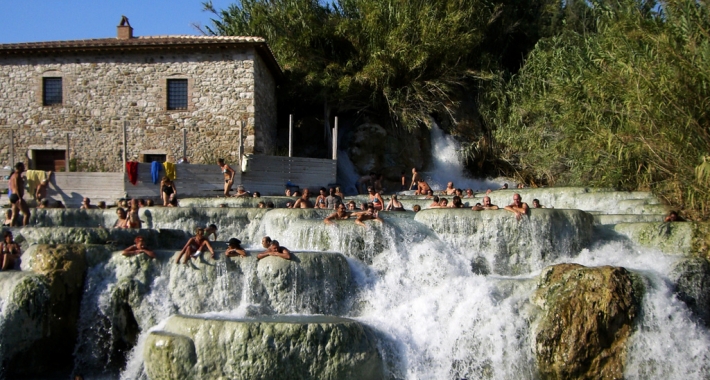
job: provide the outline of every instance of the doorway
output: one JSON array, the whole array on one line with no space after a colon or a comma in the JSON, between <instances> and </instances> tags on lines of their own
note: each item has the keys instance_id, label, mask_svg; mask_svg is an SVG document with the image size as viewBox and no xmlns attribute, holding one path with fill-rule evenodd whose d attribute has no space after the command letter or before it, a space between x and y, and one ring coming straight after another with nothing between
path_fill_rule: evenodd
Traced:
<instances>
[{"instance_id":1,"label":"doorway","mask_svg":"<svg viewBox=\"0 0 710 380\"><path fill-rule=\"evenodd\" d=\"M36 170L60 172L65 170L66 164L66 150L33 150L34 160L34 169Z\"/></svg>"}]
</instances>

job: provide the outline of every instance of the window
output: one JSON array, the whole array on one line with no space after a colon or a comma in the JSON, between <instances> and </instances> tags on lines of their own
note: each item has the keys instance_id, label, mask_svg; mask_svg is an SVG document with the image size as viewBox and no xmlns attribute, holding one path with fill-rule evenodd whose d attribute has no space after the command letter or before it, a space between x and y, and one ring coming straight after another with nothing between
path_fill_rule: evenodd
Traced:
<instances>
[{"instance_id":1,"label":"window","mask_svg":"<svg viewBox=\"0 0 710 380\"><path fill-rule=\"evenodd\" d=\"M61 172L65 170L66 160L66 150L51 150L33 150L34 158L34 169L36 170Z\"/></svg>"},{"instance_id":2,"label":"window","mask_svg":"<svg viewBox=\"0 0 710 380\"><path fill-rule=\"evenodd\" d=\"M61 105L63 101L62 90L62 77L44 77L43 80L43 105L47 106L56 105Z\"/></svg>"},{"instance_id":3,"label":"window","mask_svg":"<svg viewBox=\"0 0 710 380\"><path fill-rule=\"evenodd\" d=\"M143 162L146 163L151 163L155 161L162 163L166 162L166 154L144 154L143 157Z\"/></svg>"},{"instance_id":4,"label":"window","mask_svg":"<svg viewBox=\"0 0 710 380\"><path fill-rule=\"evenodd\" d=\"M188 106L188 79L167 79L167 110L187 110Z\"/></svg>"}]
</instances>

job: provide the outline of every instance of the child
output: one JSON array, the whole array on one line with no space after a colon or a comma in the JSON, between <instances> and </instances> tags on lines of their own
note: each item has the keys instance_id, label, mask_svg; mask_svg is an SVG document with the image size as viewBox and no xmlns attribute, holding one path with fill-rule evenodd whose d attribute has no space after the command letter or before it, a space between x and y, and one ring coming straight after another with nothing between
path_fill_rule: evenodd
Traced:
<instances>
[{"instance_id":1,"label":"child","mask_svg":"<svg viewBox=\"0 0 710 380\"><path fill-rule=\"evenodd\" d=\"M182 263L186 264L191 257L198 257L202 252L205 247L209 250L213 259L215 258L215 254L213 249L206 238L204 236L204 232L205 232L203 228L198 228L196 232L196 236L190 238L184 247L180 252L175 264L179 264L180 260L183 255L185 256L184 262Z\"/></svg>"}]
</instances>

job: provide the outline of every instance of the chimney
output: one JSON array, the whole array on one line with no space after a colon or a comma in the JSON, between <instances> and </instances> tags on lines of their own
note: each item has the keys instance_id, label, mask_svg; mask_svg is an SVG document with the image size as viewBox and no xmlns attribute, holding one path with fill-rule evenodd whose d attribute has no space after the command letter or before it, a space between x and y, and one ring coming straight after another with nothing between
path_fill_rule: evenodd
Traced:
<instances>
[{"instance_id":1,"label":"chimney","mask_svg":"<svg viewBox=\"0 0 710 380\"><path fill-rule=\"evenodd\" d=\"M131 27L127 17L123 15L119 25L118 27L117 25L117 39L125 40L133 38L133 28Z\"/></svg>"}]
</instances>

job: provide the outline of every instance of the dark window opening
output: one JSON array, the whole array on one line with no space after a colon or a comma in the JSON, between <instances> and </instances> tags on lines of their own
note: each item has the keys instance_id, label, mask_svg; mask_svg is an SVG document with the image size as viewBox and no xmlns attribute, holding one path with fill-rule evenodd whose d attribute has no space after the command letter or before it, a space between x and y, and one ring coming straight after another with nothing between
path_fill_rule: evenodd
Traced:
<instances>
[{"instance_id":1,"label":"dark window opening","mask_svg":"<svg viewBox=\"0 0 710 380\"><path fill-rule=\"evenodd\" d=\"M155 161L162 163L166 162L166 154L144 154L143 157L143 162L146 163L151 163Z\"/></svg>"},{"instance_id":2,"label":"dark window opening","mask_svg":"<svg viewBox=\"0 0 710 380\"><path fill-rule=\"evenodd\" d=\"M66 162L66 150L34 150L34 169L36 170L61 172L65 170Z\"/></svg>"},{"instance_id":3,"label":"dark window opening","mask_svg":"<svg viewBox=\"0 0 710 380\"><path fill-rule=\"evenodd\" d=\"M188 79L167 79L167 110L187 110L188 106Z\"/></svg>"},{"instance_id":4,"label":"dark window opening","mask_svg":"<svg viewBox=\"0 0 710 380\"><path fill-rule=\"evenodd\" d=\"M43 105L47 106L54 105L61 105L63 101L62 90L62 77L47 77L43 79Z\"/></svg>"}]
</instances>

